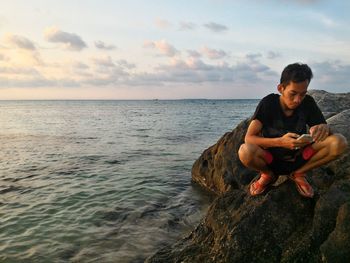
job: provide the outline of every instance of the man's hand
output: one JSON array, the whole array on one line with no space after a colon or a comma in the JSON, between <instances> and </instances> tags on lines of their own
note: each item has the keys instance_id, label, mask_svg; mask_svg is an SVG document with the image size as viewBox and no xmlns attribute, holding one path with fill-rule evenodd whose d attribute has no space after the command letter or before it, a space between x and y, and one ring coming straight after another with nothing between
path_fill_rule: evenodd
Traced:
<instances>
[{"instance_id":1,"label":"man's hand","mask_svg":"<svg viewBox=\"0 0 350 263\"><path fill-rule=\"evenodd\" d=\"M318 125L312 126L310 129L310 133L313 138L315 142L319 142L322 141L327 138L330 132L330 129L328 125L326 124L320 124Z\"/></svg>"},{"instance_id":2,"label":"man's hand","mask_svg":"<svg viewBox=\"0 0 350 263\"><path fill-rule=\"evenodd\" d=\"M287 133L279 139L281 139L281 147L293 150L296 150L301 148L309 144L310 144L310 142L299 140L296 139L301 135L299 135L295 133Z\"/></svg>"}]
</instances>

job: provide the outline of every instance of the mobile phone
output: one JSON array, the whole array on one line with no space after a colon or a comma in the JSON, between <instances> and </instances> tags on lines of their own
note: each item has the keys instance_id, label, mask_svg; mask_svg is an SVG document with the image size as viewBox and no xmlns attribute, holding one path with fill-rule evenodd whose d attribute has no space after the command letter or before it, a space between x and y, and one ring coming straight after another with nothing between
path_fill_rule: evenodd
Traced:
<instances>
[{"instance_id":1,"label":"mobile phone","mask_svg":"<svg viewBox=\"0 0 350 263\"><path fill-rule=\"evenodd\" d=\"M299 140L307 142L313 142L313 137L309 134L302 134L301 136L296 139Z\"/></svg>"}]
</instances>

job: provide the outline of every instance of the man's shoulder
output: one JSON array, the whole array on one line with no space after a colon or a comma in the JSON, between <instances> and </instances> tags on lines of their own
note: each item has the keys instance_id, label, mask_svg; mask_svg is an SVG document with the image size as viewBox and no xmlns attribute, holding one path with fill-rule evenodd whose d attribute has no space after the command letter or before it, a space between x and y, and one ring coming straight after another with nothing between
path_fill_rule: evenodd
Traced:
<instances>
[{"instance_id":1,"label":"man's shoulder","mask_svg":"<svg viewBox=\"0 0 350 263\"><path fill-rule=\"evenodd\" d=\"M272 93L268 95L264 97L263 97L261 101L268 103L270 103L277 100L279 97L279 95L274 93Z\"/></svg>"},{"instance_id":2,"label":"man's shoulder","mask_svg":"<svg viewBox=\"0 0 350 263\"><path fill-rule=\"evenodd\" d=\"M303 102L304 105L307 106L311 104L315 104L315 102L314 98L310 95L306 94L304 99Z\"/></svg>"}]
</instances>

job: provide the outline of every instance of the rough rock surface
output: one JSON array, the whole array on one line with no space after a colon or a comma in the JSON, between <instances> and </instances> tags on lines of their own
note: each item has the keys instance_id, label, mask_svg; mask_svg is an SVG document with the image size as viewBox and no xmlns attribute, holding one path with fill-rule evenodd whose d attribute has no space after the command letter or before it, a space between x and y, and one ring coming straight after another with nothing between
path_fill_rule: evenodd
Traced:
<instances>
[{"instance_id":1,"label":"rough rock surface","mask_svg":"<svg viewBox=\"0 0 350 263\"><path fill-rule=\"evenodd\" d=\"M338 159L309 173L309 179L316 192L314 199L306 199L300 196L295 188L294 183L282 177L263 195L256 197L252 197L247 194L247 188L250 181L257 173L247 169L238 161L237 152L243 140L249 121L245 120L238 125L232 132L226 134L214 145L203 152L202 156L194 163L192 171L192 180L218 195L199 225L187 236L170 246L165 247L146 260L146 262L348 262L350 255L350 153L349 149ZM350 112L348 104L339 108L328 121L334 131L343 133L350 142L348 119ZM327 102L331 104L341 101L350 101L350 93L345 94L330 94L338 100ZM315 98L323 98L324 91L312 91ZM337 108L325 104L321 110Z\"/></svg>"},{"instance_id":2,"label":"rough rock surface","mask_svg":"<svg viewBox=\"0 0 350 263\"><path fill-rule=\"evenodd\" d=\"M346 93L330 93L326 91L322 90L311 90L307 93L313 97L325 116L327 118L328 118L346 109L349 109L350 101L350 96Z\"/></svg>"}]
</instances>

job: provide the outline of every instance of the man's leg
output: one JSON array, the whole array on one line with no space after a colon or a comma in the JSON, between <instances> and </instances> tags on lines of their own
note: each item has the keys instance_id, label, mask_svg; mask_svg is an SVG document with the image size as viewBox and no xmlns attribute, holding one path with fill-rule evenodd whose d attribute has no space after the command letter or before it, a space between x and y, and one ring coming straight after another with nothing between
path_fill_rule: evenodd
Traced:
<instances>
[{"instance_id":1,"label":"man's leg","mask_svg":"<svg viewBox=\"0 0 350 263\"><path fill-rule=\"evenodd\" d=\"M329 162L335 159L342 154L345 150L347 146L347 141L345 137L340 134L335 134L327 137L324 141L312 144L312 149L316 152L310 159L306 164L294 171L290 177L292 179L295 181L297 188L300 193L301 194L306 197L313 197L314 192L311 186L307 181L305 177L305 173L312 169L313 169Z\"/></svg>"},{"instance_id":2,"label":"man's leg","mask_svg":"<svg viewBox=\"0 0 350 263\"><path fill-rule=\"evenodd\" d=\"M324 141L315 143L311 146L316 152L310 159L307 163L295 171L294 173L305 173L313 169L329 162L335 159L341 155L345 151L347 147L347 140L343 135L339 134L334 134L327 137Z\"/></svg>"},{"instance_id":3,"label":"man's leg","mask_svg":"<svg viewBox=\"0 0 350 263\"><path fill-rule=\"evenodd\" d=\"M268 156L267 157L268 153L260 147L256 145L250 144L242 144L238 152L238 156L241 161L246 167L251 168L260 172L261 172L259 180L253 182L250 186L250 195L257 195L263 193L267 185L274 181L275 177L272 171L268 168L267 164L272 161L272 156Z\"/></svg>"},{"instance_id":4,"label":"man's leg","mask_svg":"<svg viewBox=\"0 0 350 263\"><path fill-rule=\"evenodd\" d=\"M271 172L268 167L267 164L265 157L265 151L260 147L256 145L252 144L242 144L239 149L238 154L240 160L246 167L251 168L255 170L264 172L265 173L271 173Z\"/></svg>"}]
</instances>

